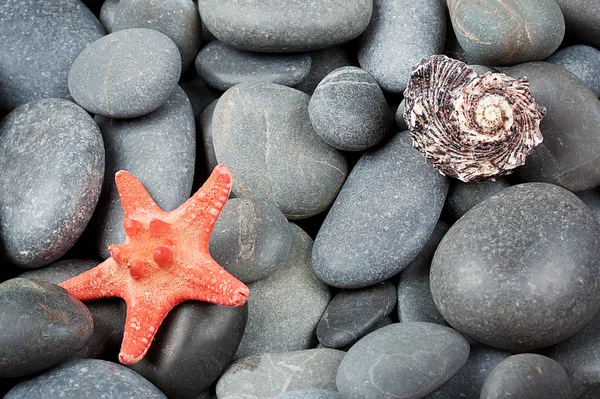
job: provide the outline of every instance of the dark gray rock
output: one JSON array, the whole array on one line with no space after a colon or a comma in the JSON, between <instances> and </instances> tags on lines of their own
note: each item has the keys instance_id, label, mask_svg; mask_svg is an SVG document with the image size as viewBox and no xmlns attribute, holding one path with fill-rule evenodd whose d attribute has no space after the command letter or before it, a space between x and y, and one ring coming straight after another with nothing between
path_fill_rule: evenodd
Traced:
<instances>
[{"instance_id":1,"label":"dark gray rock","mask_svg":"<svg viewBox=\"0 0 600 399\"><path fill-rule=\"evenodd\" d=\"M212 103L219 98L221 94L220 92L209 87L199 78L197 77L189 80L184 80L180 82L180 86L185 92L192 106L197 126L204 110Z\"/></svg>"},{"instance_id":2,"label":"dark gray rock","mask_svg":"<svg viewBox=\"0 0 600 399\"><path fill-rule=\"evenodd\" d=\"M600 227L589 210L574 194L557 186L544 183L528 183L510 187L473 208L454 224L442 240L436 251L431 268L431 289L436 305L449 324L469 336L488 345L508 349L530 349L548 346L570 337L586 325L594 316L600 305L599 247Z\"/></svg>"},{"instance_id":3,"label":"dark gray rock","mask_svg":"<svg viewBox=\"0 0 600 399\"><path fill-rule=\"evenodd\" d=\"M71 65L80 52L88 45L103 36L105 32L96 18L87 7L77 0L2 0L0 7L0 61L0 115L30 101L43 98L71 98L66 81Z\"/></svg>"},{"instance_id":4,"label":"dark gray rock","mask_svg":"<svg viewBox=\"0 0 600 399\"><path fill-rule=\"evenodd\" d=\"M313 266L318 277L327 284L343 288L359 288L382 281L396 274L406 267L421 250L432 233L441 211L448 188L448 181L428 164L424 158L412 147L408 131L398 134L382 147L364 154L353 169L318 232L312 254Z\"/></svg>"},{"instance_id":5,"label":"dark gray rock","mask_svg":"<svg viewBox=\"0 0 600 399\"><path fill-rule=\"evenodd\" d=\"M597 221L600 223L600 191L597 189L588 190L575 193L588 207L591 211Z\"/></svg>"},{"instance_id":6,"label":"dark gray rock","mask_svg":"<svg viewBox=\"0 0 600 399\"><path fill-rule=\"evenodd\" d=\"M379 398L383 391L387 397L406 398L420 398L431 392L440 386L456 373L465 363L469 355L469 344L461 335L451 328L431 323L396 323L380 329L362 338L349 350L339 366L336 382L339 392L346 398Z\"/></svg>"},{"instance_id":7,"label":"dark gray rock","mask_svg":"<svg viewBox=\"0 0 600 399\"><path fill-rule=\"evenodd\" d=\"M108 399L129 398L166 399L165 395L149 382L136 373L121 365L103 360L87 359L81 359L68 362L33 378L24 381L15 386L3 399L42 399L46 398L67 399L94 398L104 398Z\"/></svg>"},{"instance_id":8,"label":"dark gray rock","mask_svg":"<svg viewBox=\"0 0 600 399\"><path fill-rule=\"evenodd\" d=\"M317 134L326 142L336 148L348 151L361 151L373 146L381 141L387 133L391 119L386 100L376 81L367 72L355 67L342 67L328 74L318 85L309 102L309 115L311 123Z\"/></svg>"},{"instance_id":9,"label":"dark gray rock","mask_svg":"<svg viewBox=\"0 0 600 399\"><path fill-rule=\"evenodd\" d=\"M288 259L271 275L248 285L251 293L248 299L249 314L246 329L236 356L237 358L267 353L307 349L313 347L316 343L315 329L331 298L328 287L316 278L312 269L310 257L312 246L312 239L296 225L291 224L292 235L292 246Z\"/></svg>"},{"instance_id":10,"label":"dark gray rock","mask_svg":"<svg viewBox=\"0 0 600 399\"><path fill-rule=\"evenodd\" d=\"M21 278L15 278L0 284L0 323L3 327L0 331L0 377L21 377L39 372L63 362L81 349L93 333L93 321L88 309L79 301L62 288L54 284Z\"/></svg>"},{"instance_id":11,"label":"dark gray rock","mask_svg":"<svg viewBox=\"0 0 600 399\"><path fill-rule=\"evenodd\" d=\"M215 39L203 47L196 57L195 65L198 75L210 86L224 91L237 84L248 82L269 82L289 86L293 86L301 82L309 74L311 63L310 53L281 54L257 53L235 49Z\"/></svg>"},{"instance_id":12,"label":"dark gray rock","mask_svg":"<svg viewBox=\"0 0 600 399\"><path fill-rule=\"evenodd\" d=\"M336 150L323 141L313 130L308 114L309 96L298 90L271 83L245 83L234 86L222 95L214 111L212 128L213 142L217 160L228 165L235 177L232 190L238 196L272 200L289 219L307 218L324 211L333 201L347 175L348 170L345 158Z\"/></svg>"},{"instance_id":13,"label":"dark gray rock","mask_svg":"<svg viewBox=\"0 0 600 399\"><path fill-rule=\"evenodd\" d=\"M598 97L600 97L600 67L600 51L593 47L585 45L576 45L564 48L557 52L547 59L547 62L561 66L578 77L585 82L594 94Z\"/></svg>"},{"instance_id":14,"label":"dark gray rock","mask_svg":"<svg viewBox=\"0 0 600 399\"><path fill-rule=\"evenodd\" d=\"M422 0L418 2L411 0L374 0L374 7L373 16L367 29L360 39L358 54L360 66L374 77L384 91L395 93L402 93L405 89L414 66L424 58L441 53L445 42L446 20L443 4L438 0Z\"/></svg>"},{"instance_id":15,"label":"dark gray rock","mask_svg":"<svg viewBox=\"0 0 600 399\"><path fill-rule=\"evenodd\" d=\"M373 10L372 0L330 0L315 2L293 2L274 0L257 2L253 0L198 0L198 6L204 22L212 34L225 43L242 50L265 52L289 52L321 49L350 41L362 33L368 24Z\"/></svg>"},{"instance_id":16,"label":"dark gray rock","mask_svg":"<svg viewBox=\"0 0 600 399\"><path fill-rule=\"evenodd\" d=\"M306 389L300 390L289 391L281 394L276 397L276 399L343 399L342 395L337 391L321 389Z\"/></svg>"},{"instance_id":17,"label":"dark gray rock","mask_svg":"<svg viewBox=\"0 0 600 399\"><path fill-rule=\"evenodd\" d=\"M386 316L390 314L396 303L394 284L387 282L382 282L370 287L366 287L358 290L342 290L332 299L319 322L316 331L318 340L323 346L333 348L342 348L357 341L369 332L373 326L379 322Z\"/></svg>"},{"instance_id":18,"label":"dark gray rock","mask_svg":"<svg viewBox=\"0 0 600 399\"><path fill-rule=\"evenodd\" d=\"M547 113L540 125L544 141L534 149L524 166L515 170L515 176L524 181L542 181L560 185L572 191L582 191L600 185L600 138L596 128L600 123L600 101L581 80L561 67L548 63L535 62L523 64L507 69L504 73L515 78L525 76L530 80L530 90L537 103L547 108Z\"/></svg>"},{"instance_id":19,"label":"dark gray rock","mask_svg":"<svg viewBox=\"0 0 600 399\"><path fill-rule=\"evenodd\" d=\"M104 259L110 256L107 249L108 245L124 242L125 232L122 226L123 212L114 180L115 173L119 170L126 170L136 176L144 185L152 197L163 210L168 211L175 209L189 198L194 174L195 145L195 128L193 114L190 103L182 89L177 87L167 102L157 110L141 118L122 120L96 116L95 120L102 131L106 150L106 170L103 189L97 210L93 222L97 232L96 248Z\"/></svg>"},{"instance_id":20,"label":"dark gray rock","mask_svg":"<svg viewBox=\"0 0 600 399\"><path fill-rule=\"evenodd\" d=\"M511 186L503 177L495 181L490 180L486 180L478 182L472 182L466 183L456 180L453 181L450 187L446 201L446 206L451 217L456 220L463 216L469 210L479 203L492 196L500 192L504 189Z\"/></svg>"},{"instance_id":21,"label":"dark gray rock","mask_svg":"<svg viewBox=\"0 0 600 399\"><path fill-rule=\"evenodd\" d=\"M574 35L585 43L589 44L598 48L600 47L600 3L595 0L556 0L562 11L566 24L567 33Z\"/></svg>"},{"instance_id":22,"label":"dark gray rock","mask_svg":"<svg viewBox=\"0 0 600 399\"><path fill-rule=\"evenodd\" d=\"M75 243L83 232L93 213L99 198L105 164L103 144L99 129L90 116L81 108L70 101L59 99L43 99L30 102L14 110L0 122L0 188L0 235L3 255L8 262L24 268L35 268L51 263L65 254Z\"/></svg>"},{"instance_id":23,"label":"dark gray rock","mask_svg":"<svg viewBox=\"0 0 600 399\"><path fill-rule=\"evenodd\" d=\"M96 41L85 48L73 62L68 78L69 91L77 103L92 113L108 117L121 118L132 118L145 115L157 109L167 101L175 88L181 72L181 59L176 45L165 35L157 31L144 28L136 28L115 32Z\"/></svg>"},{"instance_id":24,"label":"dark gray rock","mask_svg":"<svg viewBox=\"0 0 600 399\"><path fill-rule=\"evenodd\" d=\"M112 33L114 29L113 28L114 20L116 11L120 0L105 0L102 4L99 16L100 21L107 33Z\"/></svg>"},{"instance_id":25,"label":"dark gray rock","mask_svg":"<svg viewBox=\"0 0 600 399\"><path fill-rule=\"evenodd\" d=\"M335 69L345 66L353 66L357 63L351 57L350 51L344 46L336 46L327 48L310 52L312 61L309 73L304 80L294 87L310 95L313 93L317 86L324 77Z\"/></svg>"},{"instance_id":26,"label":"dark gray rock","mask_svg":"<svg viewBox=\"0 0 600 399\"><path fill-rule=\"evenodd\" d=\"M192 64L200 48L201 38L201 23L196 4L191 0L166 1L162 0L120 0L114 12L114 18L111 30L116 31L133 28L146 28L155 30L164 34L175 43L180 53L183 70Z\"/></svg>"},{"instance_id":27,"label":"dark gray rock","mask_svg":"<svg viewBox=\"0 0 600 399\"><path fill-rule=\"evenodd\" d=\"M519 354L510 357L498 364L490 373L486 380L480 395L480 399L496 399L512 397L517 398L530 398L565 399L569 397L570 386L567 374L560 364L550 358L536 354Z\"/></svg>"},{"instance_id":28,"label":"dark gray rock","mask_svg":"<svg viewBox=\"0 0 600 399\"><path fill-rule=\"evenodd\" d=\"M258 356L251 356L234 361L218 381L216 390L219 399L246 398L263 398L274 397L282 392L304 389L315 389L336 390L336 371L342 359L346 353L335 349L321 348L323 349L311 349L288 352L268 353Z\"/></svg>"}]
</instances>

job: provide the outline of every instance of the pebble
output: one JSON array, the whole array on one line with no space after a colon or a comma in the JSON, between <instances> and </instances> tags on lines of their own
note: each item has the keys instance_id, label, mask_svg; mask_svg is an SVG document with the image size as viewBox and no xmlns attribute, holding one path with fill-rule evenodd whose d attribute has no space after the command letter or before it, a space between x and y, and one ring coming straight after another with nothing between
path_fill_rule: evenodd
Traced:
<instances>
[{"instance_id":1,"label":"pebble","mask_svg":"<svg viewBox=\"0 0 600 399\"><path fill-rule=\"evenodd\" d=\"M208 105L202 113L199 122L197 125L197 132L199 128L200 134L197 140L200 147L197 151L197 159L204 161L200 163L197 162L196 166L205 169L205 171L212 171L218 164L213 143L212 125L214 113L218 100L215 100Z\"/></svg>"},{"instance_id":2,"label":"pebble","mask_svg":"<svg viewBox=\"0 0 600 399\"><path fill-rule=\"evenodd\" d=\"M297 85L294 87L310 95L311 95L323 78L335 69L346 66L354 66L358 63L353 60L354 54L345 46L336 46L309 52L312 60L311 66L308 75Z\"/></svg>"},{"instance_id":3,"label":"pebble","mask_svg":"<svg viewBox=\"0 0 600 399\"><path fill-rule=\"evenodd\" d=\"M575 193L588 207L591 211L597 221L600 223L600 191L597 189L591 189L589 190L583 191Z\"/></svg>"},{"instance_id":4,"label":"pebble","mask_svg":"<svg viewBox=\"0 0 600 399\"><path fill-rule=\"evenodd\" d=\"M600 48L600 3L594 0L556 0L561 9L565 19L567 32L575 36L587 44Z\"/></svg>"},{"instance_id":5,"label":"pebble","mask_svg":"<svg viewBox=\"0 0 600 399\"><path fill-rule=\"evenodd\" d=\"M34 374L59 364L72 356L83 347L93 333L93 321L88 309L78 300L62 288L54 284L21 278L15 278L0 284L0 323L3 327L0 331L0 377L7 378L21 377Z\"/></svg>"},{"instance_id":6,"label":"pebble","mask_svg":"<svg viewBox=\"0 0 600 399\"><path fill-rule=\"evenodd\" d=\"M358 59L361 67L374 77L384 91L392 93L400 94L404 91L413 67L424 58L442 53L444 47L446 26L445 7L439 0L422 0L418 2L411 0L374 0L373 16L370 24L360 39L358 46Z\"/></svg>"},{"instance_id":7,"label":"pebble","mask_svg":"<svg viewBox=\"0 0 600 399\"><path fill-rule=\"evenodd\" d=\"M302 389L313 389L336 390L336 371L346 353L335 349L324 348L274 353L267 353L256 356L251 356L238 360L231 364L219 380L216 387L216 391L218 399L249 398L263 398L274 397L280 393Z\"/></svg>"},{"instance_id":8,"label":"pebble","mask_svg":"<svg viewBox=\"0 0 600 399\"><path fill-rule=\"evenodd\" d=\"M308 110L311 123L315 131L325 142L338 149L348 151L362 151L379 143L387 133L391 118L385 97L374 78L360 68L350 66L337 69L326 76L319 84L311 97Z\"/></svg>"},{"instance_id":9,"label":"pebble","mask_svg":"<svg viewBox=\"0 0 600 399\"><path fill-rule=\"evenodd\" d=\"M177 46L165 35L157 31L144 28L134 28L112 33L90 44L77 57L71 67L68 78L69 91L77 103L91 113L114 118L132 118L145 115L155 110L165 103L173 92L181 73L181 61Z\"/></svg>"},{"instance_id":10,"label":"pebble","mask_svg":"<svg viewBox=\"0 0 600 399\"><path fill-rule=\"evenodd\" d=\"M256 83L245 83L234 86L222 95L214 111L212 128L213 142L217 160L228 165L234 177L232 190L236 196L272 200L289 219L307 218L324 211L334 200L348 173L347 163L343 155L327 144L314 132L309 119L308 110L309 96L301 91L277 84L260 82Z\"/></svg>"},{"instance_id":11,"label":"pebble","mask_svg":"<svg viewBox=\"0 0 600 399\"><path fill-rule=\"evenodd\" d=\"M93 120L83 109L68 100L58 99L41 99L25 104L14 110L0 122L0 188L0 236L4 261L23 268L35 268L49 264L64 255L77 241L91 218L99 198L105 166L104 146L100 132Z\"/></svg>"},{"instance_id":12,"label":"pebble","mask_svg":"<svg viewBox=\"0 0 600 399\"><path fill-rule=\"evenodd\" d=\"M342 288L358 288L368 286L384 280L398 273L407 266L422 249L433 231L442 209L448 187L447 179L441 175L412 147L407 131L396 135L384 145L363 155L353 169L317 234L312 255L313 266L318 278L330 285Z\"/></svg>"},{"instance_id":13,"label":"pebble","mask_svg":"<svg viewBox=\"0 0 600 399\"><path fill-rule=\"evenodd\" d=\"M100 21L107 33L112 33L114 30L113 26L114 22L115 14L120 0L105 0L102 4L99 16Z\"/></svg>"},{"instance_id":14,"label":"pebble","mask_svg":"<svg viewBox=\"0 0 600 399\"><path fill-rule=\"evenodd\" d=\"M70 99L67 78L71 64L84 48L104 35L104 30L94 15L78 0L44 1L42 6L39 0L3 0L0 5L0 60L0 116L30 101L45 98L59 98Z\"/></svg>"},{"instance_id":15,"label":"pebble","mask_svg":"<svg viewBox=\"0 0 600 399\"><path fill-rule=\"evenodd\" d=\"M185 92L192 106L194 112L194 116L197 126L202 114L207 107L220 97L221 93L209 87L199 78L196 77L188 80L183 80L180 82L180 86Z\"/></svg>"},{"instance_id":16,"label":"pebble","mask_svg":"<svg viewBox=\"0 0 600 399\"><path fill-rule=\"evenodd\" d=\"M505 178L500 178L495 181L489 180L465 183L457 180L453 180L448 193L446 204L449 215L455 220L457 220L473 207L488 198L500 192L511 185Z\"/></svg>"},{"instance_id":17,"label":"pebble","mask_svg":"<svg viewBox=\"0 0 600 399\"><path fill-rule=\"evenodd\" d=\"M396 111L395 115L395 119L396 125L399 129L401 131L409 130L409 128L405 121L403 116L405 109L405 100L403 99L400 103Z\"/></svg>"},{"instance_id":18,"label":"pebble","mask_svg":"<svg viewBox=\"0 0 600 399\"><path fill-rule=\"evenodd\" d=\"M204 22L212 34L225 43L241 50L261 52L292 52L321 49L350 41L360 35L368 25L373 11L373 0L326 0L315 2L306 2L302 1L283 4L272 0L257 3L253 0L198 0L198 6Z\"/></svg>"},{"instance_id":19,"label":"pebble","mask_svg":"<svg viewBox=\"0 0 600 399\"><path fill-rule=\"evenodd\" d=\"M510 397L528 399L528 398L565 399L569 398L570 386L568 377L563 367L555 361L547 357L536 354L517 354L504 360L493 369L486 380L480 396L481 399L497 399Z\"/></svg>"},{"instance_id":20,"label":"pebble","mask_svg":"<svg viewBox=\"0 0 600 399\"><path fill-rule=\"evenodd\" d=\"M251 293L248 299L249 314L246 329L236 356L238 358L272 352L292 351L312 348L316 344L315 329L331 298L328 286L316 278L311 266L312 239L296 225L291 224L292 244L289 256L271 275L248 285Z\"/></svg>"},{"instance_id":21,"label":"pebble","mask_svg":"<svg viewBox=\"0 0 600 399\"><path fill-rule=\"evenodd\" d=\"M81 359L68 362L37 376L19 383L3 399L42 399L46 398L67 399L92 398L104 398L108 399L127 398L164 399L168 398L153 385L135 372L119 364L102 360L92 359Z\"/></svg>"},{"instance_id":22,"label":"pebble","mask_svg":"<svg viewBox=\"0 0 600 399\"><path fill-rule=\"evenodd\" d=\"M342 290L331 300L319 322L316 329L317 337L322 346L339 349L354 343L371 331L372 327L389 315L396 304L395 287L391 282L384 282L357 290Z\"/></svg>"},{"instance_id":23,"label":"pebble","mask_svg":"<svg viewBox=\"0 0 600 399\"><path fill-rule=\"evenodd\" d=\"M600 227L587 207L573 194L561 187L544 183L528 183L510 187L472 209L453 225L438 246L431 267L431 289L436 305L448 323L461 332L485 344L505 349L524 350L545 347L559 342L575 334L591 320L600 306L600 289L598 255Z\"/></svg>"},{"instance_id":24,"label":"pebble","mask_svg":"<svg viewBox=\"0 0 600 399\"><path fill-rule=\"evenodd\" d=\"M383 391L387 397L404 398L421 398L436 389L457 373L467 361L469 354L469 344L460 334L451 328L431 323L415 323L409 322L388 325L362 338L349 350L339 366L336 380L337 388L344 398L380 398Z\"/></svg>"},{"instance_id":25,"label":"pebble","mask_svg":"<svg viewBox=\"0 0 600 399\"><path fill-rule=\"evenodd\" d=\"M600 97L600 77L598 73L600 69L600 51L593 47L585 45L576 45L560 49L546 60L549 62L561 66L578 77L587 84L591 91L598 97Z\"/></svg>"},{"instance_id":26,"label":"pebble","mask_svg":"<svg viewBox=\"0 0 600 399\"><path fill-rule=\"evenodd\" d=\"M198 75L211 87L224 91L237 84L248 82L269 82L289 86L293 86L300 83L309 74L311 63L310 53L279 54L259 53L239 50L229 46L215 39L203 47L196 57L195 65Z\"/></svg>"},{"instance_id":27,"label":"pebble","mask_svg":"<svg viewBox=\"0 0 600 399\"><path fill-rule=\"evenodd\" d=\"M304 390L299 390L289 391L277 396L276 399L343 399L342 395L337 391L321 389L306 389Z\"/></svg>"},{"instance_id":28,"label":"pebble","mask_svg":"<svg viewBox=\"0 0 600 399\"><path fill-rule=\"evenodd\" d=\"M189 198L193 181L195 152L195 127L192 108L183 90L177 87L167 102L159 109L141 118L120 120L98 116L95 119L102 132L106 149L106 170L102 194L93 220L94 226L97 230L96 239L96 249L103 258L109 258L108 245L124 242L125 232L122 226L123 212L114 180L115 173L119 170L127 170L139 179L159 206L167 212L175 209Z\"/></svg>"}]
</instances>

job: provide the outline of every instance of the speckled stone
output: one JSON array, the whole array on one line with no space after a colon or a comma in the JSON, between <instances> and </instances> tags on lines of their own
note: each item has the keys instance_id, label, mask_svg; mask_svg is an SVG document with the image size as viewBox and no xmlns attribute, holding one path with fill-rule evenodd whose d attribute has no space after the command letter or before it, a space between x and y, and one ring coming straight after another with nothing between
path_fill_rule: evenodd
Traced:
<instances>
[{"instance_id":1,"label":"speckled stone","mask_svg":"<svg viewBox=\"0 0 600 399\"><path fill-rule=\"evenodd\" d=\"M465 183L457 180L453 180L448 193L446 204L448 212L453 219L456 220L463 216L469 210L486 199L500 192L504 189L512 185L502 177L495 181L489 180Z\"/></svg>"},{"instance_id":2,"label":"speckled stone","mask_svg":"<svg viewBox=\"0 0 600 399\"><path fill-rule=\"evenodd\" d=\"M364 154L353 169L330 210L316 237L312 256L313 266L318 277L327 284L343 288L359 288L382 281L398 273L407 266L422 249L433 230L441 212L448 187L447 179L441 175L412 147L408 132L401 132L394 137L382 147Z\"/></svg>"},{"instance_id":3,"label":"speckled stone","mask_svg":"<svg viewBox=\"0 0 600 399\"><path fill-rule=\"evenodd\" d=\"M157 109L168 100L179 80L181 69L181 59L176 45L165 35L157 31L144 28L135 28L112 33L87 46L77 57L73 63L68 76L69 91L77 103L91 113L108 117L121 118L132 118L145 115Z\"/></svg>"},{"instance_id":4,"label":"speckled stone","mask_svg":"<svg viewBox=\"0 0 600 399\"><path fill-rule=\"evenodd\" d=\"M310 95L313 93L317 86L324 77L335 69L346 66L353 66L357 64L349 50L346 46L336 46L319 50L313 51L309 53L312 60L310 71L304 80L294 87Z\"/></svg>"},{"instance_id":5,"label":"speckled stone","mask_svg":"<svg viewBox=\"0 0 600 399\"><path fill-rule=\"evenodd\" d=\"M279 54L259 53L239 50L229 46L215 39L203 47L196 57L195 65L198 75L210 86L224 91L237 84L247 82L270 82L292 87L300 82L309 74L311 63L310 53Z\"/></svg>"},{"instance_id":6,"label":"speckled stone","mask_svg":"<svg viewBox=\"0 0 600 399\"><path fill-rule=\"evenodd\" d=\"M199 50L201 41L201 26L200 17L195 3L191 0L166 1L162 0L120 0L115 11L112 27L113 31L135 28L146 28L155 30L164 34L175 43L180 53L183 70L192 64Z\"/></svg>"},{"instance_id":7,"label":"speckled stone","mask_svg":"<svg viewBox=\"0 0 600 399\"><path fill-rule=\"evenodd\" d=\"M276 399L343 399L342 395L337 391L321 389L305 389L301 390L288 391L277 396L276 395Z\"/></svg>"},{"instance_id":8,"label":"speckled stone","mask_svg":"<svg viewBox=\"0 0 600 399\"><path fill-rule=\"evenodd\" d=\"M93 323L90 313L84 305L62 288L54 284L21 278L15 278L0 284L0 323L3 327L0 331L0 377L19 377L33 374L57 365L78 352L92 335Z\"/></svg>"},{"instance_id":9,"label":"speckled stone","mask_svg":"<svg viewBox=\"0 0 600 399\"><path fill-rule=\"evenodd\" d=\"M163 210L168 211L175 209L189 198L193 181L195 152L195 128L193 114L190 103L182 89L177 87L167 102L161 108L141 118L122 120L96 116L96 121L102 132L106 149L106 172L101 197L93 221L97 234L96 248L104 259L109 257L108 245L124 242L125 234L122 226L123 212L114 180L115 173L122 169L134 174L144 185L152 197Z\"/></svg>"},{"instance_id":10,"label":"speckled stone","mask_svg":"<svg viewBox=\"0 0 600 399\"><path fill-rule=\"evenodd\" d=\"M198 0L198 6L204 22L211 33L220 40L238 49L261 52L289 52L321 49L350 41L362 33L368 25L373 9L372 0L325 0L317 2L271 0L258 2L251 0Z\"/></svg>"},{"instance_id":11,"label":"speckled stone","mask_svg":"<svg viewBox=\"0 0 600 399\"><path fill-rule=\"evenodd\" d=\"M469 355L469 344L461 335L451 328L431 323L396 323L380 329L362 338L349 350L339 366L336 380L337 388L344 398L379 398L383 391L388 397L405 398L420 398L431 392L440 386L456 373L465 363Z\"/></svg>"},{"instance_id":12,"label":"speckled stone","mask_svg":"<svg viewBox=\"0 0 600 399\"><path fill-rule=\"evenodd\" d=\"M570 388L567 374L560 364L550 358L536 354L519 354L510 357L498 364L490 373L486 380L479 399L502 399L510 397L523 398L568 399Z\"/></svg>"},{"instance_id":13,"label":"speckled stone","mask_svg":"<svg viewBox=\"0 0 600 399\"><path fill-rule=\"evenodd\" d=\"M276 353L268 353L258 356L252 356L240 359L231 364L219 380L216 389L218 399L249 398L261 398L274 397L283 392L304 389L317 389L336 390L336 371L342 359L346 353L335 349L322 348Z\"/></svg>"},{"instance_id":14,"label":"speckled stone","mask_svg":"<svg viewBox=\"0 0 600 399\"><path fill-rule=\"evenodd\" d=\"M113 28L115 14L120 0L105 0L102 4L99 16L100 21L107 33L112 33L114 29Z\"/></svg>"},{"instance_id":15,"label":"speckled stone","mask_svg":"<svg viewBox=\"0 0 600 399\"><path fill-rule=\"evenodd\" d=\"M600 98L600 76L598 72L600 69L600 51L593 47L585 45L575 45L564 48L557 52L547 59L548 62L561 66L578 77L585 82L594 94Z\"/></svg>"},{"instance_id":16,"label":"speckled stone","mask_svg":"<svg viewBox=\"0 0 600 399\"><path fill-rule=\"evenodd\" d=\"M591 211L597 221L600 222L600 190L596 189L587 190L575 193L588 207Z\"/></svg>"},{"instance_id":17,"label":"speckled stone","mask_svg":"<svg viewBox=\"0 0 600 399\"><path fill-rule=\"evenodd\" d=\"M469 336L483 343L500 348L524 350L549 346L572 336L591 320L600 306L599 245L600 227L589 210L574 194L557 186L544 183L528 183L510 187L473 208L454 224L442 240L436 251L431 268L431 289L436 305L449 324Z\"/></svg>"},{"instance_id":18,"label":"speckled stone","mask_svg":"<svg viewBox=\"0 0 600 399\"><path fill-rule=\"evenodd\" d=\"M364 34L360 38L358 50L358 58L360 66L374 77L384 91L395 93L402 93L406 87L411 72L414 66L423 59L442 52L445 40L446 22L444 5L438 0L423 0L416 2L412 0L374 0L374 7L373 16L369 25Z\"/></svg>"},{"instance_id":19,"label":"speckled stone","mask_svg":"<svg viewBox=\"0 0 600 399\"><path fill-rule=\"evenodd\" d=\"M566 23L566 28L568 33L574 35L585 43L600 48L600 3L595 0L556 0L564 16Z\"/></svg>"},{"instance_id":20,"label":"speckled stone","mask_svg":"<svg viewBox=\"0 0 600 399\"><path fill-rule=\"evenodd\" d=\"M80 52L88 45L104 35L104 30L94 15L78 0L3 0L0 5L0 60L0 115L30 101L43 98L71 98L67 83L67 78L71 65Z\"/></svg>"},{"instance_id":21,"label":"speckled stone","mask_svg":"<svg viewBox=\"0 0 600 399\"><path fill-rule=\"evenodd\" d=\"M6 261L23 268L34 268L49 264L62 256L73 246L84 230L90 219L98 201L102 184L105 163L103 142L98 128L91 117L81 108L72 102L61 99L42 99L25 104L14 110L0 122L0 188L0 228L1 252Z\"/></svg>"},{"instance_id":22,"label":"speckled stone","mask_svg":"<svg viewBox=\"0 0 600 399\"><path fill-rule=\"evenodd\" d=\"M350 66L337 69L326 76L318 85L309 102L309 115L311 123L317 134L326 142L336 148L348 151L361 151L373 146L381 141L388 131L391 119L386 100L375 79L362 69Z\"/></svg>"},{"instance_id":23,"label":"speckled stone","mask_svg":"<svg viewBox=\"0 0 600 399\"><path fill-rule=\"evenodd\" d=\"M271 275L248 285L251 293L248 299L249 313L246 329L236 356L237 358L273 352L291 351L312 348L316 343L315 329L331 298L329 288L316 278L312 269L310 257L312 246L312 239L296 225L290 224L293 236L289 258Z\"/></svg>"},{"instance_id":24,"label":"speckled stone","mask_svg":"<svg viewBox=\"0 0 600 399\"><path fill-rule=\"evenodd\" d=\"M121 365L103 360L89 359L82 359L68 362L33 378L24 381L15 386L3 399L36 399L51 398L61 399L98 398L133 398L166 399L165 395L149 382L138 374Z\"/></svg>"},{"instance_id":25,"label":"speckled stone","mask_svg":"<svg viewBox=\"0 0 600 399\"><path fill-rule=\"evenodd\" d=\"M548 63L536 62L523 64L507 69L504 73L515 78L525 76L530 80L530 90L537 103L547 108L547 113L540 126L544 141L534 149L524 166L515 170L515 176L523 181L542 181L560 185L572 191L582 191L600 185L600 137L595 126L600 125L600 101L581 80L561 67Z\"/></svg>"},{"instance_id":26,"label":"speckled stone","mask_svg":"<svg viewBox=\"0 0 600 399\"><path fill-rule=\"evenodd\" d=\"M245 83L234 86L222 95L214 111L212 128L213 142L217 160L229 166L234 176L232 191L237 196L272 200L289 219L307 218L322 212L332 203L348 173L347 163L343 155L323 141L313 130L308 114L309 96L299 90L271 83Z\"/></svg>"}]
</instances>

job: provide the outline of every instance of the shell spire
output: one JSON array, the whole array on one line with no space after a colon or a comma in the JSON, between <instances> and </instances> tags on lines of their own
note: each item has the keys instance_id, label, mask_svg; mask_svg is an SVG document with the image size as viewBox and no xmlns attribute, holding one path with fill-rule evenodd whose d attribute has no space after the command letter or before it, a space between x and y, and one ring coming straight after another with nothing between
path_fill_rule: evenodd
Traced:
<instances>
[{"instance_id":1,"label":"shell spire","mask_svg":"<svg viewBox=\"0 0 600 399\"><path fill-rule=\"evenodd\" d=\"M441 174L456 178L465 182L493 178L512 173L513 169L524 164L527 156L543 139L539 126L547 110L536 103L529 90L529 81L525 78L515 79L501 73L489 73L479 76L466 64L443 55L436 55L421 61L413 70L404 95L406 102L403 118L409 127L413 145Z\"/></svg>"}]
</instances>

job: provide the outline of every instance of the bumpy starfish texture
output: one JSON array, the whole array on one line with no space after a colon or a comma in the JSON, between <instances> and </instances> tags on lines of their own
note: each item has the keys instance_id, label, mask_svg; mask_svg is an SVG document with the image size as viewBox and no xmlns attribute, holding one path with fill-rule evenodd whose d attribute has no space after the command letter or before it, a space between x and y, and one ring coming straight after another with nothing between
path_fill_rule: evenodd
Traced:
<instances>
[{"instance_id":1,"label":"bumpy starfish texture","mask_svg":"<svg viewBox=\"0 0 600 399\"><path fill-rule=\"evenodd\" d=\"M135 364L144 357L160 325L170 310L179 303L191 300L203 301L225 306L242 306L247 300L249 289L215 262L209 254L209 239L216 221L228 198L232 182L231 171L224 165L218 165L202 188L178 208L170 212L165 212L157 205L140 182L131 174L125 171L118 171L115 178L124 212L125 243L108 247L112 256L96 267L61 284L68 291L82 301L87 301L110 297L121 297L126 301L127 311L123 340L118 360L124 364Z\"/></svg>"}]
</instances>

